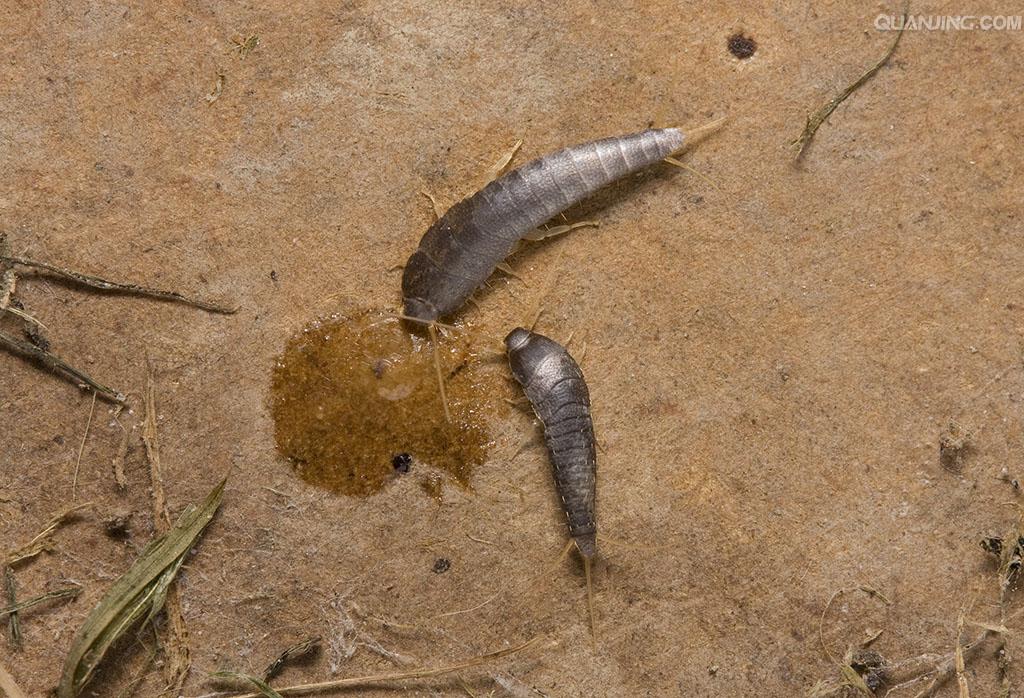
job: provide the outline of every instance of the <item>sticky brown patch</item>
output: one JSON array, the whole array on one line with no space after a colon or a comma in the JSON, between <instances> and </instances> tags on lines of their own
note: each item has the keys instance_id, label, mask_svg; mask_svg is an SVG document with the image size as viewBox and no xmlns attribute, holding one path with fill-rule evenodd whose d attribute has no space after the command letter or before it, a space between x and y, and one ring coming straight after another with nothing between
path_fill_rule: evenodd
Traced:
<instances>
[{"instance_id":1,"label":"sticky brown patch","mask_svg":"<svg viewBox=\"0 0 1024 698\"><path fill-rule=\"evenodd\" d=\"M273 371L271 404L277 446L303 480L335 492L359 496L371 495L396 478L395 453L447 472L459 485L468 486L473 469L485 460L489 441L484 419L492 411L497 379L494 372L481 370L466 334L440 340L441 364L445 372L452 423L445 422L432 356L433 347L427 339L408 332L402 323L365 312L348 319L338 317L313 323L289 340Z\"/></svg>"}]
</instances>

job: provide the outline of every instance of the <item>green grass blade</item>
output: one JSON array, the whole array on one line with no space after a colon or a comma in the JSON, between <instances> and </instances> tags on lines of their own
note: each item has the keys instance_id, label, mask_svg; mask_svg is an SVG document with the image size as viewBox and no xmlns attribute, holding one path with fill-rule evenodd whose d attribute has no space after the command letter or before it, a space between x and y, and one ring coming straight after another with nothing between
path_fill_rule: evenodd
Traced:
<instances>
[{"instance_id":1,"label":"green grass blade","mask_svg":"<svg viewBox=\"0 0 1024 698\"><path fill-rule=\"evenodd\" d=\"M188 552L195 544L219 507L227 479L220 482L199 507L186 510L174 527L163 536L151 542L124 575L117 580L89 615L75 636L66 661L57 693L58 698L75 698L82 690L110 647L137 621L148 613L156 612L162 604L168 585Z\"/></svg>"}]
</instances>

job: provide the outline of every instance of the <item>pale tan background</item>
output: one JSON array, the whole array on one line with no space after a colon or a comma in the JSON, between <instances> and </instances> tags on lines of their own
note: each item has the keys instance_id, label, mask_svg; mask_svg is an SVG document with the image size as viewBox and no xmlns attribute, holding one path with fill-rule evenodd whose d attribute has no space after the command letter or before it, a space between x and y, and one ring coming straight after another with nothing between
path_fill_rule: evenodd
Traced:
<instances>
[{"instance_id":1,"label":"pale tan background","mask_svg":"<svg viewBox=\"0 0 1024 698\"><path fill-rule=\"evenodd\" d=\"M992 566L977 541L1014 523L1015 491L996 477L1003 466L1024 477L1022 423L1024 295L1021 194L1024 69L1022 32L909 32L890 65L836 111L798 167L789 146L807 114L881 56L892 37L872 28L881 3L541 3L155 3L7 2L0 9L0 221L18 252L88 271L238 301L243 312L226 318L166 303L90 294L48 280L23 281L20 297L49 327L54 349L134 397L128 495L117 494L110 468L121 434L101 403L85 448L78 497L98 503L96 512L57 535L57 550L18 572L23 594L39 593L65 577L85 585L76 603L24 614L25 651L0 642L2 661L33 696L54 687L75 627L151 535L147 470L138 438L146 351L157 363L166 482L173 512L200 498L233 466L223 508L181 578L195 666L185 693L206 692L205 672L226 668L257 672L279 651L309 631L338 638L348 622L386 648L426 664L487 651L539 634L554 645L464 676L477 696L496 688L495 673L518 695L789 696L836 672L817 642L818 615L834 590L865 583L884 593L892 606L853 595L840 601L826 619L825 638L836 653L871 628L885 631L874 647L891 659L952 649L959 606L976 588L985 590L973 616L991 620ZM595 575L602 636L595 651L588 637L580 569L570 562L532 588L525 581L555 558L565 539L544 453L537 448L509 460L532 426L521 410L498 409L492 455L467 492L451 486L439 506L410 477L367 501L335 497L300 483L275 452L266 401L271 366L287 337L316 316L351 307L398 308L400 265L431 221L424 188L448 204L476 189L486 168L518 137L526 139L520 161L568 144L670 122L694 126L727 113L733 120L685 159L718 186L665 166L584 211L603 222L512 260L529 285L503 278L462 316L483 335L498 336L524 316L561 251L561 268L539 329L585 340L595 423L607 450L600 458L599 501L605 556ZM15 357L0 354L0 542L22 541L70 500L72 471L91 398ZM395 664L361 645L347 662L329 649L314 663L286 671L282 683L384 670ZM937 436L951 418L973 430L975 446L960 474L939 467ZM145 632L93 691L113 696L139 668L153 637ZM1012 13L1011 3L916 3L912 11L929 14ZM967 672L976 695L994 695L997 672L989 650ZM135 511L129 544L103 536L104 516ZM728 54L725 38L740 29L760 44L751 61ZM464 695L457 681L414 684L409 695ZM437 620L438 613L478 604L505 587L509 596L472 614ZM254 33L261 43L244 61L231 50L231 38ZM1024 645L1011 637L1016 682L1024 675ZM152 668L138 694L158 694L161 674ZM227 77L218 102L206 104L219 69ZM453 562L445 575L430 570L441 555Z\"/></svg>"}]
</instances>

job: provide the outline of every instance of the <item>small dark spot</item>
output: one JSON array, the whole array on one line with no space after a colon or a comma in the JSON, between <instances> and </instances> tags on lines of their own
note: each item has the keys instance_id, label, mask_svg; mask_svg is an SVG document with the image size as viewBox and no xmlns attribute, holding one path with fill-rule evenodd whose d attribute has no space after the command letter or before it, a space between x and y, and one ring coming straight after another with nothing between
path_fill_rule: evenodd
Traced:
<instances>
[{"instance_id":1,"label":"small dark spot","mask_svg":"<svg viewBox=\"0 0 1024 698\"><path fill-rule=\"evenodd\" d=\"M275 282L278 280L278 276L276 270L271 270L269 275L271 280Z\"/></svg>"},{"instance_id":2,"label":"small dark spot","mask_svg":"<svg viewBox=\"0 0 1024 698\"><path fill-rule=\"evenodd\" d=\"M997 556L1001 556L1003 544L1003 540L1001 537L993 536L984 538L981 541L982 548L991 554Z\"/></svg>"},{"instance_id":3,"label":"small dark spot","mask_svg":"<svg viewBox=\"0 0 1024 698\"><path fill-rule=\"evenodd\" d=\"M849 659L849 666L863 679L866 686L873 692L877 691L885 683L888 667L886 659L879 653L873 650L862 648L853 652Z\"/></svg>"},{"instance_id":4,"label":"small dark spot","mask_svg":"<svg viewBox=\"0 0 1024 698\"><path fill-rule=\"evenodd\" d=\"M57 435L52 438L53 443L58 444L56 445L63 446L65 443L65 437L62 435Z\"/></svg>"},{"instance_id":5,"label":"small dark spot","mask_svg":"<svg viewBox=\"0 0 1024 698\"><path fill-rule=\"evenodd\" d=\"M757 48L757 43L752 37L748 37L739 31L728 38L727 45L730 52L736 57L740 59L748 59L753 56Z\"/></svg>"},{"instance_id":6,"label":"small dark spot","mask_svg":"<svg viewBox=\"0 0 1024 698\"><path fill-rule=\"evenodd\" d=\"M107 536L116 540L123 540L128 538L130 534L130 526L132 514L129 513L111 516L104 521L104 531Z\"/></svg>"},{"instance_id":7,"label":"small dark spot","mask_svg":"<svg viewBox=\"0 0 1024 698\"><path fill-rule=\"evenodd\" d=\"M407 453L403 452L395 455L392 459L392 466L396 472L404 474L409 472L412 464L412 457Z\"/></svg>"},{"instance_id":8,"label":"small dark spot","mask_svg":"<svg viewBox=\"0 0 1024 698\"><path fill-rule=\"evenodd\" d=\"M385 370L387 366L387 362L383 359L378 359L373 366L373 371L374 375L378 380L382 378L384 374Z\"/></svg>"},{"instance_id":9,"label":"small dark spot","mask_svg":"<svg viewBox=\"0 0 1024 698\"><path fill-rule=\"evenodd\" d=\"M50 342L42 332L37 325L29 325L24 331L24 333L29 342L43 351L49 351L50 347Z\"/></svg>"},{"instance_id":10,"label":"small dark spot","mask_svg":"<svg viewBox=\"0 0 1024 698\"><path fill-rule=\"evenodd\" d=\"M451 565L451 561L446 558L438 558L434 563L433 568L433 572L437 574L441 574L445 572L450 569Z\"/></svg>"}]
</instances>

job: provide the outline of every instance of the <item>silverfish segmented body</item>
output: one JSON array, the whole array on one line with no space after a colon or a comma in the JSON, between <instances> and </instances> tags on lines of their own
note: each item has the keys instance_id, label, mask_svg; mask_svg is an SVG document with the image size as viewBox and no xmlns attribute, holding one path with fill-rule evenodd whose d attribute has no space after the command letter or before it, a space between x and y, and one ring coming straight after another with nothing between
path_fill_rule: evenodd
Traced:
<instances>
[{"instance_id":1,"label":"silverfish segmented body","mask_svg":"<svg viewBox=\"0 0 1024 698\"><path fill-rule=\"evenodd\" d=\"M544 427L544 437L553 468L556 485L568 523L569 533L585 561L589 578L589 563L597 553L595 508L596 492L596 458L595 439L590 410L589 392L580 367L563 346L547 337L523 328L516 328L504 339L513 376L520 384Z\"/></svg>"},{"instance_id":2,"label":"silverfish segmented body","mask_svg":"<svg viewBox=\"0 0 1024 698\"><path fill-rule=\"evenodd\" d=\"M569 147L533 160L493 181L478 192L454 205L428 229L404 268L402 288L405 317L429 324L458 310L522 238L542 224L616 180L657 163L680 149L686 137L679 128L652 129L629 135L607 138Z\"/></svg>"}]
</instances>

